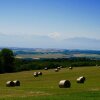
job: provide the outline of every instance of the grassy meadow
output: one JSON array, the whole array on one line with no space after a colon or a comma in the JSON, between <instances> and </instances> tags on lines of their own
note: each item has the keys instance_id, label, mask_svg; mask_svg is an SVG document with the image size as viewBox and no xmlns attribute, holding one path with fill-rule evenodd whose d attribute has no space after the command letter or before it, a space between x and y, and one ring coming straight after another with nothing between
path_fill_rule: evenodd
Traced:
<instances>
[{"instance_id":1,"label":"grassy meadow","mask_svg":"<svg viewBox=\"0 0 100 100\"><path fill-rule=\"evenodd\" d=\"M16 58L33 58L31 59L40 58L60 58L73 57L81 57L94 58L100 58L100 54L80 54L82 53L74 54L63 54L59 53L51 54L46 53L48 54L18 54L17 53Z\"/></svg>"},{"instance_id":2,"label":"grassy meadow","mask_svg":"<svg viewBox=\"0 0 100 100\"><path fill-rule=\"evenodd\" d=\"M70 70L67 68L62 68L59 72L55 72L54 69L44 70L39 70L25 71L21 72L13 73L0 74L0 100L68 100L100 100L100 68L96 66L92 67L76 67L71 70ZM6 87L6 82L10 80L16 80L16 79L20 81L21 82L21 86L17 87ZM62 79L69 80L70 80L71 84L71 87L69 88L59 88L59 86L58 85L60 80L64 80ZM86 78L86 80L84 84L80 84L76 83L76 78L80 76L85 76ZM33 76L34 71L40 71L44 74L42 76L36 77Z\"/></svg>"},{"instance_id":3,"label":"grassy meadow","mask_svg":"<svg viewBox=\"0 0 100 100\"><path fill-rule=\"evenodd\" d=\"M16 58L33 58L31 59L40 58L65 58L70 56L68 55L62 54L58 53L60 54L20 54L16 55Z\"/></svg>"}]
</instances>

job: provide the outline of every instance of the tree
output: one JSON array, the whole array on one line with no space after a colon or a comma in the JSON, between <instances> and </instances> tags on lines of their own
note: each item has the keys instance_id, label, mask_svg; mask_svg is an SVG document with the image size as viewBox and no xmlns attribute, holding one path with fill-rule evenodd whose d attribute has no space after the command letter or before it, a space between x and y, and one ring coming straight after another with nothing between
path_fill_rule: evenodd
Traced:
<instances>
[{"instance_id":1,"label":"tree","mask_svg":"<svg viewBox=\"0 0 100 100\"><path fill-rule=\"evenodd\" d=\"M4 73L4 69L2 65L1 58L0 56L0 73Z\"/></svg>"},{"instance_id":2,"label":"tree","mask_svg":"<svg viewBox=\"0 0 100 100\"><path fill-rule=\"evenodd\" d=\"M12 51L12 50L5 48L1 50L0 55L1 62L2 68L1 68L3 72L13 72L14 68L14 62L15 58L14 60L14 55Z\"/></svg>"}]
</instances>

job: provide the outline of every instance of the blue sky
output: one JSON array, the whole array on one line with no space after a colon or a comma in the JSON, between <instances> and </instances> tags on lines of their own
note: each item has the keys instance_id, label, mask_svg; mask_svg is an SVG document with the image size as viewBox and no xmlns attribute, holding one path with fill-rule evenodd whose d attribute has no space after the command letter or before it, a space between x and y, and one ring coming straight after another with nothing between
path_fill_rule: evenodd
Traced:
<instances>
[{"instance_id":1,"label":"blue sky","mask_svg":"<svg viewBox=\"0 0 100 100\"><path fill-rule=\"evenodd\" d=\"M15 47L20 47L39 48L50 48L79 49L100 49L99 45L100 41L100 0L0 0L0 46Z\"/></svg>"}]
</instances>

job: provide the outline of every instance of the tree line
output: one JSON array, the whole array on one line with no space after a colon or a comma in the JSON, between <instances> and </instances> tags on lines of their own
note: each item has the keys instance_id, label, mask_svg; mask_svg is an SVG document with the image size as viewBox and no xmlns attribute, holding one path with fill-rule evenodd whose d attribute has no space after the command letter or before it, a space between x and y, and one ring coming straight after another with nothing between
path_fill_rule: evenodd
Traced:
<instances>
[{"instance_id":1,"label":"tree line","mask_svg":"<svg viewBox=\"0 0 100 100\"><path fill-rule=\"evenodd\" d=\"M37 60L29 59L21 59L15 58L13 51L9 49L5 48L1 50L0 53L0 73L8 73L21 71L30 70L44 69L46 67L52 69L50 68L55 68L60 66L65 67L78 67L82 66L80 67L87 66L93 66L98 65L99 67L100 63L100 60L94 60L87 58L84 57L80 58L82 57L74 58L66 58L50 59L41 59Z\"/></svg>"}]
</instances>

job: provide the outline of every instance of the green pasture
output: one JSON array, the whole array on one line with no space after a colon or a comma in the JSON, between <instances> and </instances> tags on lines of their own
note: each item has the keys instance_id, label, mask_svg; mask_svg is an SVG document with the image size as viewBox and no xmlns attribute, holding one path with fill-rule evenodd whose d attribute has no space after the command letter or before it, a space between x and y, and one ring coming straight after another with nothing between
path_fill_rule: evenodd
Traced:
<instances>
[{"instance_id":1,"label":"green pasture","mask_svg":"<svg viewBox=\"0 0 100 100\"><path fill-rule=\"evenodd\" d=\"M100 68L96 66L96 67L76 67L71 70L70 70L67 68L62 68L59 72L55 72L54 69L44 70L39 70L27 71L14 73L0 74L0 100L100 100ZM10 80L16 80L16 79L20 81L21 82L21 86L17 87L6 87L6 82ZM62 79L69 80L70 80L71 84L71 87L69 88L59 88L58 84L60 80L64 80ZM85 76L86 78L86 80L84 84L80 84L76 83L76 78L80 76ZM40 71L44 74L42 76L36 77L33 76L34 71Z\"/></svg>"},{"instance_id":2,"label":"green pasture","mask_svg":"<svg viewBox=\"0 0 100 100\"><path fill-rule=\"evenodd\" d=\"M100 58L100 55L98 54L74 54L68 55L66 54L57 53L53 54L20 54L16 55L16 58L33 58L31 59L40 58L64 58L73 56L74 57L82 57L95 58Z\"/></svg>"},{"instance_id":3,"label":"green pasture","mask_svg":"<svg viewBox=\"0 0 100 100\"><path fill-rule=\"evenodd\" d=\"M40 58L65 58L70 56L68 55L62 54L58 53L60 54L20 54L16 55L16 58L33 58L31 59Z\"/></svg>"},{"instance_id":4,"label":"green pasture","mask_svg":"<svg viewBox=\"0 0 100 100\"><path fill-rule=\"evenodd\" d=\"M98 54L73 54L74 57L85 57L94 58L92 57L96 58L100 58L100 55Z\"/></svg>"}]
</instances>

